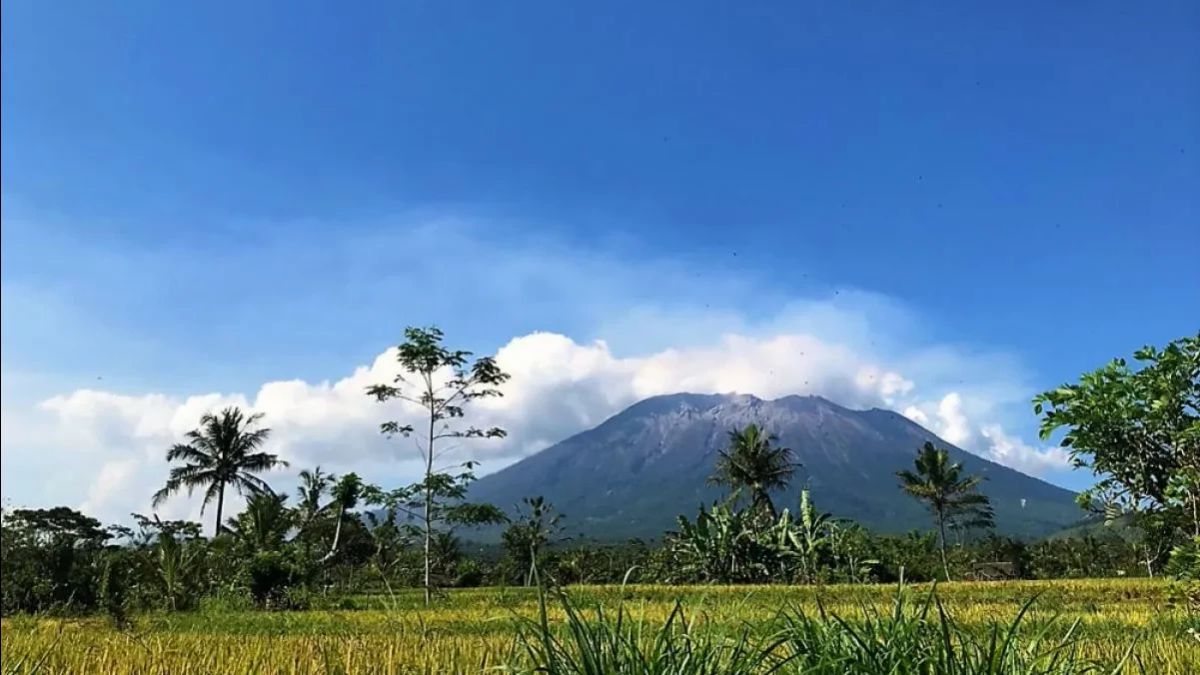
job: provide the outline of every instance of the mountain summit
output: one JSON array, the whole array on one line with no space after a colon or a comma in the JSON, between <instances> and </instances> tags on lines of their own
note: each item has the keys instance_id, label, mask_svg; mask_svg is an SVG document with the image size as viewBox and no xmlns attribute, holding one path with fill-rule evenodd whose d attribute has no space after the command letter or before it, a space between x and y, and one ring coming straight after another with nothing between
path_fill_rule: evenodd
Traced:
<instances>
[{"instance_id":1,"label":"mountain summit","mask_svg":"<svg viewBox=\"0 0 1200 675\"><path fill-rule=\"evenodd\" d=\"M543 495L568 517L571 532L599 539L653 538L674 527L677 514L693 515L699 506L721 498L723 489L708 484L719 451L728 445L728 432L755 423L777 437L779 443L792 449L800 465L789 490L773 498L778 507L795 507L801 487L808 486L818 507L840 518L850 518L876 531L893 532L930 528L930 517L924 506L901 491L895 472L911 467L918 448L927 440L948 449L953 461L962 462L967 472L986 477L981 490L992 499L999 532L1026 537L1043 536L1078 521L1082 515L1071 492L961 450L896 412L878 409L852 410L816 396L790 396L769 401L748 395L703 395L686 393L653 397L635 404L592 429L578 434L475 482L470 498L509 508L526 496Z\"/></svg>"}]
</instances>

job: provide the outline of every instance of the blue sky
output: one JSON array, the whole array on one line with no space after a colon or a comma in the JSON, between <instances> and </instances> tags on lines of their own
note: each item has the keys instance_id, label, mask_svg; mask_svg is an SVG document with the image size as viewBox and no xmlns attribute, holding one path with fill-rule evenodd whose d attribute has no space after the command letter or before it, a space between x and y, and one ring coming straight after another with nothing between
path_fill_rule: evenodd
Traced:
<instances>
[{"instance_id":1,"label":"blue sky","mask_svg":"<svg viewBox=\"0 0 1200 675\"><path fill-rule=\"evenodd\" d=\"M409 323L437 323L468 347L490 352L534 330L557 332L583 344L605 339L617 359L705 345L722 332L813 334L924 376L932 349L971 365L914 382L936 399L954 387L1012 391L985 413L1032 444L1032 419L1021 400L1146 343L1161 343L1196 330L1200 305L1200 6L1193 2L1011 3L986 9L962 3L710 3L298 3L55 3L6 1L2 27L3 359L5 420L21 419L42 400L88 387L130 396L246 392L277 380L335 381L376 357ZM4 445L6 467L26 450L11 436ZM1084 479L1063 474L1056 482L1078 487Z\"/></svg>"}]
</instances>

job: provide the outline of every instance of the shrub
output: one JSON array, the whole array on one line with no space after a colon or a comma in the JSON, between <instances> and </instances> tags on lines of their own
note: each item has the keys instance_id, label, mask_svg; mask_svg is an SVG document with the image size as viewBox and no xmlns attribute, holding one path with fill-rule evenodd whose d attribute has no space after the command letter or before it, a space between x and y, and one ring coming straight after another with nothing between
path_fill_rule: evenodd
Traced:
<instances>
[{"instance_id":1,"label":"shrub","mask_svg":"<svg viewBox=\"0 0 1200 675\"><path fill-rule=\"evenodd\" d=\"M263 606L287 606L287 592L297 583L299 575L294 565L282 553L275 551L255 553L246 564L246 571L249 591L256 604Z\"/></svg>"}]
</instances>

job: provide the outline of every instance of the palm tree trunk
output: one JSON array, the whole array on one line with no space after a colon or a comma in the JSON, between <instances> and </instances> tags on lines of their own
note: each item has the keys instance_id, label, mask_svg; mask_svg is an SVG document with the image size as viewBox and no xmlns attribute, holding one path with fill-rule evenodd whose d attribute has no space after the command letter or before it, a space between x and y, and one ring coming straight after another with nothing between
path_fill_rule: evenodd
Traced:
<instances>
[{"instance_id":1,"label":"palm tree trunk","mask_svg":"<svg viewBox=\"0 0 1200 675\"><path fill-rule=\"evenodd\" d=\"M221 533L223 508L224 489L225 485L224 481L219 482L218 497L218 501L216 509L216 522L214 534L214 538Z\"/></svg>"},{"instance_id":2,"label":"palm tree trunk","mask_svg":"<svg viewBox=\"0 0 1200 675\"><path fill-rule=\"evenodd\" d=\"M342 502L339 507L334 537L329 551L321 558L320 563L323 564L333 558L338 548L340 541L340 534L345 513L345 503Z\"/></svg>"},{"instance_id":3,"label":"palm tree trunk","mask_svg":"<svg viewBox=\"0 0 1200 675\"><path fill-rule=\"evenodd\" d=\"M950 571L949 569L946 551L946 536L944 516L939 511L938 515L939 535L939 544L941 559L947 581L951 581Z\"/></svg>"}]
</instances>

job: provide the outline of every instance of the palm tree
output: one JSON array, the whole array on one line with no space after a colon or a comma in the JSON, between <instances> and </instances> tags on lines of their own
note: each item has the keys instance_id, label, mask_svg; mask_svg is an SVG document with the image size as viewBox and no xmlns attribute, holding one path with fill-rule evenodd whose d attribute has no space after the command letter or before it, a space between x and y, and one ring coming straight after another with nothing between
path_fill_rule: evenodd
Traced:
<instances>
[{"instance_id":1,"label":"palm tree","mask_svg":"<svg viewBox=\"0 0 1200 675\"><path fill-rule=\"evenodd\" d=\"M919 451L915 461L915 471L903 470L897 473L901 481L901 488L910 495L927 503L934 516L938 529L940 554L947 582L951 579L946 552L946 524L960 519L974 526L992 522L991 507L987 496L976 491L983 479L978 476L964 476L961 463L950 463L948 450L935 448L932 443L926 442Z\"/></svg>"},{"instance_id":2,"label":"palm tree","mask_svg":"<svg viewBox=\"0 0 1200 675\"><path fill-rule=\"evenodd\" d=\"M730 446L720 452L710 483L725 485L737 491L746 490L749 494L754 513L766 513L772 521L777 513L770 497L770 491L786 488L799 464L792 461L794 454L791 449L773 445L776 438L767 434L756 425L752 424L739 431L729 431Z\"/></svg>"},{"instance_id":3,"label":"palm tree","mask_svg":"<svg viewBox=\"0 0 1200 675\"><path fill-rule=\"evenodd\" d=\"M287 497L268 490L250 495L244 512L228 519L226 529L252 551L274 551L281 548L296 519L295 513L286 505Z\"/></svg>"},{"instance_id":4,"label":"palm tree","mask_svg":"<svg viewBox=\"0 0 1200 675\"><path fill-rule=\"evenodd\" d=\"M172 468L165 486L154 494L152 503L156 507L173 494L186 488L189 497L196 488L205 488L201 514L211 501L216 500L216 535L221 531L225 489L230 486L240 494L255 494L269 489L267 483L253 474L288 465L274 454L257 451L268 438L270 430L265 428L252 429L263 417L262 413L246 416L238 407L229 407L217 414L207 413L202 416L199 427L186 435L188 443L175 445L166 452L167 462L182 461L183 465Z\"/></svg>"},{"instance_id":5,"label":"palm tree","mask_svg":"<svg viewBox=\"0 0 1200 675\"><path fill-rule=\"evenodd\" d=\"M339 545L343 522L347 511L354 508L362 495L365 486L356 473L348 473L338 479L331 489L332 503L328 506L338 508L334 536L330 549L326 555L321 558L320 563L326 563L335 556Z\"/></svg>"},{"instance_id":6,"label":"palm tree","mask_svg":"<svg viewBox=\"0 0 1200 675\"><path fill-rule=\"evenodd\" d=\"M302 529L317 518L324 508L320 503L328 489L336 482L336 476L326 473L318 466L311 470L306 469L299 472L300 485L297 490L298 503L296 507L297 515L297 526Z\"/></svg>"}]
</instances>

